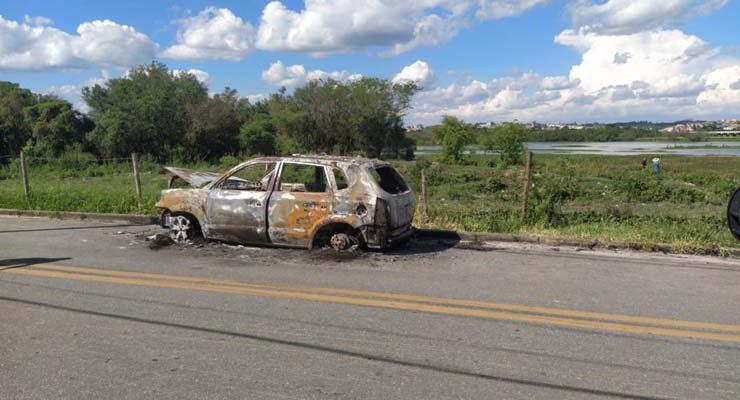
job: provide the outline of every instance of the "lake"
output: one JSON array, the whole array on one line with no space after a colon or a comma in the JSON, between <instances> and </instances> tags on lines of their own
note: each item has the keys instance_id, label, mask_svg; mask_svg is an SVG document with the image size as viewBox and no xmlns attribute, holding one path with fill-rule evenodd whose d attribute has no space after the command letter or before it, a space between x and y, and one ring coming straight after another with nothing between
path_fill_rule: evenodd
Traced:
<instances>
[{"instance_id":1,"label":"lake","mask_svg":"<svg viewBox=\"0 0 740 400\"><path fill-rule=\"evenodd\" d=\"M590 155L622 155L626 156L637 155L689 155L698 156L711 155L740 156L740 142L723 142L719 141L697 142L646 142L634 141L632 142L527 142L527 148L534 153L541 154L558 154L575 155L579 154ZM441 146L435 145L421 145L417 147L416 155L435 154L441 152ZM482 150L467 150L466 154L473 152L477 154L496 154Z\"/></svg>"}]
</instances>

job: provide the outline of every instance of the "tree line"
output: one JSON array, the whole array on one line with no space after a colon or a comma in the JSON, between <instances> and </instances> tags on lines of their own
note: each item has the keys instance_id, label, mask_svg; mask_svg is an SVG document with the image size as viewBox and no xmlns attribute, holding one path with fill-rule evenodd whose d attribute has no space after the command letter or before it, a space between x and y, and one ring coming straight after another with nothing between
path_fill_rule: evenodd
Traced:
<instances>
[{"instance_id":1,"label":"tree line","mask_svg":"<svg viewBox=\"0 0 740 400\"><path fill-rule=\"evenodd\" d=\"M126 76L82 89L82 97L90 110L85 114L74 109L71 103L53 96L36 94L12 82L0 82L0 155L13 155L23 151L34 157L55 158L66 152L83 152L92 154L99 159L125 157L134 152L150 156L158 161L211 162L226 156L272 155L298 153L325 153L347 155L361 154L370 157L413 157L415 142L406 135L403 118L417 89L413 83L399 84L376 78L363 78L348 82L329 80L312 81L288 94L284 88L264 99L253 103L229 88L215 95L209 95L208 88L190 73L175 73L160 63L155 62L132 69Z\"/></svg>"}]
</instances>

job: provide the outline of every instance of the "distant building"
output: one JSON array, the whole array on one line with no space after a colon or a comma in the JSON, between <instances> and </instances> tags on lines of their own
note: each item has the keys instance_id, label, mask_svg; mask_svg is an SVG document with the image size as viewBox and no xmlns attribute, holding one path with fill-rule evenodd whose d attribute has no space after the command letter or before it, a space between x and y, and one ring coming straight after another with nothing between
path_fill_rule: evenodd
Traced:
<instances>
[{"instance_id":1,"label":"distant building","mask_svg":"<svg viewBox=\"0 0 740 400\"><path fill-rule=\"evenodd\" d=\"M702 128L704 124L698 123L688 123L684 124L679 124L669 127L661 129L660 132L669 133L690 133Z\"/></svg>"}]
</instances>

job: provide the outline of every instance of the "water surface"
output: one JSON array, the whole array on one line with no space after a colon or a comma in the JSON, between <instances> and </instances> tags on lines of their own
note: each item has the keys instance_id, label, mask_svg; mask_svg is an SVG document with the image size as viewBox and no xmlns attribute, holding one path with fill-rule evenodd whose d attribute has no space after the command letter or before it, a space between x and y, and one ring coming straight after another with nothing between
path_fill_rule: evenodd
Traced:
<instances>
[{"instance_id":1,"label":"water surface","mask_svg":"<svg viewBox=\"0 0 740 400\"><path fill-rule=\"evenodd\" d=\"M735 156L740 155L740 142L723 142L719 141L699 142L653 142L633 141L631 142L527 142L527 148L531 151L538 154L591 155L622 155L626 156L637 155L691 155L695 156L712 155ZM423 155L428 154L435 154L441 152L441 145L419 145L415 154ZM466 154L495 154L495 152L489 152L482 150L467 150Z\"/></svg>"}]
</instances>

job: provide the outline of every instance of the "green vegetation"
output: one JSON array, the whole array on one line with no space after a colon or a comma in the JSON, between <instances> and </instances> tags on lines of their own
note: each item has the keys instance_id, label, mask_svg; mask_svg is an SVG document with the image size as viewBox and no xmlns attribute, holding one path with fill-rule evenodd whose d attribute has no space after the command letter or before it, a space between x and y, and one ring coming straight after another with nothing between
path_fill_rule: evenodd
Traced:
<instances>
[{"instance_id":1,"label":"green vegetation","mask_svg":"<svg viewBox=\"0 0 740 400\"><path fill-rule=\"evenodd\" d=\"M83 97L90 109L87 115L76 112L68 101L37 94L9 82L0 82L0 208L10 208L151 214L168 177L158 173L162 165L182 166L202 170L221 171L247 157L258 154L325 153L391 158L418 192L420 171L426 169L428 178L430 214L425 226L466 230L542 234L604 240L621 240L643 244L670 243L688 252L700 247L718 250L737 245L725 227L724 208L731 191L738 186L739 157L663 157L663 170L659 176L639 168L640 157L618 157L549 155L536 157L529 215L519 216L523 178L522 156L525 141L601 141L634 140L659 137L674 140L700 140L704 136L661 135L658 125L645 122L596 126L581 130L540 130L507 123L493 128L476 128L454 117L445 117L441 126L406 134L402 120L417 89L413 84L398 85L384 79L364 78L349 82L313 81L289 94L283 89L254 105L229 88L216 95L209 95L206 87L191 74L171 72L164 64L154 63L131 70L126 76L84 89ZM128 158L133 151L139 153L144 199L136 199ZM31 199L24 198L17 155L22 150L29 158ZM440 143L444 154L410 161L414 157L415 139L419 144ZM468 144L500 152L497 156L463 156Z\"/></svg>"},{"instance_id":2,"label":"green vegetation","mask_svg":"<svg viewBox=\"0 0 740 400\"><path fill-rule=\"evenodd\" d=\"M452 116L444 116L442 124L435 129L435 137L442 146L442 156L446 161L459 164L463 157L463 151L466 145L471 143L473 140L472 126L457 118Z\"/></svg>"},{"instance_id":3,"label":"green vegetation","mask_svg":"<svg viewBox=\"0 0 740 400\"><path fill-rule=\"evenodd\" d=\"M711 250L718 253L724 248L737 247L737 242L728 231L725 220L725 207L731 191L740 185L740 157L663 156L660 176L640 167L641 157L537 155L534 160L534 171L529 215L523 221L520 215L521 197L524 171L521 165L503 167L494 156L469 156L465 164L451 164L434 156L419 157L416 161L397 161L393 162L419 194L421 169L426 168L431 218L425 223L417 212L416 226L450 229L546 235L638 243L648 247L661 243L669 243L686 252ZM127 161L104 163L82 153L66 153L52 164L30 165L31 201L25 202L17 160L0 169L0 207L12 208L153 214L159 191L166 187L168 177L159 173L161 165L149 156L140 161L144 197L141 203L136 200L130 165ZM240 160L227 155L218 163L179 165L200 170L222 171Z\"/></svg>"},{"instance_id":4,"label":"green vegetation","mask_svg":"<svg viewBox=\"0 0 740 400\"><path fill-rule=\"evenodd\" d=\"M214 162L225 156L267 155L303 152L310 153L361 154L372 157L412 158L415 144L405 133L403 117L417 88L413 83L399 84L377 78L363 78L344 83L332 80L312 81L288 95L284 89L254 104L238 96L235 90L227 88L220 94L209 95L207 87L191 74L171 71L164 65L157 62L130 70L126 76L82 89L82 97L90 109L87 115L75 111L69 102L49 96L37 95L10 82L0 82L0 164L23 150L31 158L52 160L69 151L86 153L99 160L126 157L133 153L150 156L160 162Z\"/></svg>"},{"instance_id":5,"label":"green vegetation","mask_svg":"<svg viewBox=\"0 0 740 400\"><path fill-rule=\"evenodd\" d=\"M44 157L56 157L72 146L80 146L86 133L92 129L92 122L85 116L73 110L70 103L45 95L38 95L13 83L0 81L0 155L18 154L21 150L25 150L28 154Z\"/></svg>"},{"instance_id":6,"label":"green vegetation","mask_svg":"<svg viewBox=\"0 0 740 400\"><path fill-rule=\"evenodd\" d=\"M494 128L485 136L481 140L483 147L485 150L498 152L502 166L516 165L522 163L526 140L528 136L526 128L520 125L507 123Z\"/></svg>"},{"instance_id":7,"label":"green vegetation","mask_svg":"<svg viewBox=\"0 0 740 400\"><path fill-rule=\"evenodd\" d=\"M523 221L520 216L521 196L524 172L523 167L491 168L491 156L473 156L474 164L453 167L424 157L414 162L398 163L399 167L415 188L419 187L419 170L426 167L429 187L430 220L427 225L418 217L417 224L421 226L473 231L508 232L638 243L647 247L662 243L669 243L686 252L709 249L721 254L722 248L737 247L737 242L728 231L725 218L726 203L733 189L740 185L737 173L740 161L737 157L714 157L662 156L663 170L659 176L640 168L641 157L536 155L534 163L534 181L529 216Z\"/></svg>"}]
</instances>

